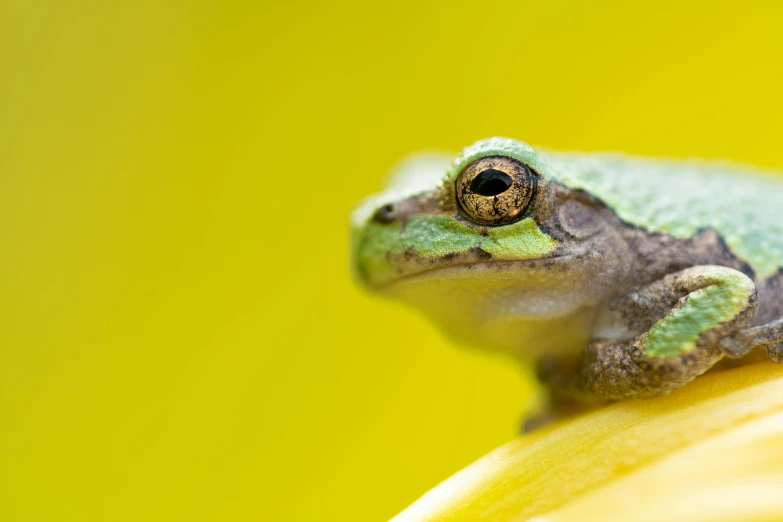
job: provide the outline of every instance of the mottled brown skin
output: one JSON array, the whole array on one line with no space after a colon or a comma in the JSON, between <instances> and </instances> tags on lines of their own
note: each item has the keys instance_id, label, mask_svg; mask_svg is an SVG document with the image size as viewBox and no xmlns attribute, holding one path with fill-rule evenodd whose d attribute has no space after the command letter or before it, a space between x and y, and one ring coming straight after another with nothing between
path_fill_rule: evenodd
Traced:
<instances>
[{"instance_id":1,"label":"mottled brown skin","mask_svg":"<svg viewBox=\"0 0 783 522\"><path fill-rule=\"evenodd\" d=\"M604 235L609 228L630 247L618 260L629 265L633 283L617 286L615 298L607 303L606 310L614 313L633 340L629 343L609 338L595 338L581 353L563 357L543 357L537 364L539 378L550 390L550 403L544 411L527 419L523 427L527 432L558 418L594 408L603 402L620 399L663 395L683 385L704 372L704 367L714 371L768 359L776 363L783 362L783 270L760 280L748 264L733 254L719 234L713 230L705 230L686 240L647 231L624 223L598 201L584 194L577 205L561 204L559 215L541 224L554 237L565 239L568 235L582 237L600 227ZM650 358L641 348L639 338L668 313L689 293L704 286L700 279L698 266L719 265L740 271L755 281L757 293L747 308L733 320L702 334L694 351L674 358ZM739 340L735 354L720 344L726 337ZM761 350L750 352L756 346L766 347L766 354Z\"/></svg>"},{"instance_id":2,"label":"mottled brown skin","mask_svg":"<svg viewBox=\"0 0 783 522\"><path fill-rule=\"evenodd\" d=\"M651 283L633 288L610 303L609 310L617 312L634 337L629 350L626 344L615 339L595 339L578 358L572 360L548 361L545 372L539 373L543 381L564 393L585 394L611 399L656 396L666 394L690 381L718 362L724 355L718 344L720 340L750 326L758 307L757 299L753 299L748 307L734 319L704 333L699 340L695 350L673 358L648 357L643 348L644 334L658 321L678 306L679 301L694 291L708 286L699 273L698 266L667 275Z\"/></svg>"}]
</instances>

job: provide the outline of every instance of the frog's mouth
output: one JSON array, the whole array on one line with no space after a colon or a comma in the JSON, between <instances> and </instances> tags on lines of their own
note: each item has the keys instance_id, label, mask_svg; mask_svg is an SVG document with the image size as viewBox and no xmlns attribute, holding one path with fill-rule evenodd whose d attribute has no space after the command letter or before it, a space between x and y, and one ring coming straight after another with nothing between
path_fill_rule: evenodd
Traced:
<instances>
[{"instance_id":1,"label":"frog's mouth","mask_svg":"<svg viewBox=\"0 0 783 522\"><path fill-rule=\"evenodd\" d=\"M512 260L498 260L484 252L473 250L459 254L448 255L438 259L425 258L417 259L410 255L399 258L394 255L386 256L384 270L374 273L364 272L359 274L364 284L376 291L383 292L397 286L408 286L450 284L487 284L487 279L505 286L528 287L550 284L556 273L563 274L567 272L568 260L575 257L571 254L553 255L541 258Z\"/></svg>"},{"instance_id":2,"label":"frog's mouth","mask_svg":"<svg viewBox=\"0 0 783 522\"><path fill-rule=\"evenodd\" d=\"M465 261L453 264L442 264L438 266L410 267L406 270L402 269L398 276L376 284L375 288L382 288L403 283L414 283L419 280L434 279L440 279L447 280L451 279L476 278L510 275L515 279L523 278L525 272L530 272L534 270L545 273L554 269L562 269L561 265L568 259L575 256L565 254L535 259L522 259L514 261L502 260L483 259L472 261Z\"/></svg>"}]
</instances>

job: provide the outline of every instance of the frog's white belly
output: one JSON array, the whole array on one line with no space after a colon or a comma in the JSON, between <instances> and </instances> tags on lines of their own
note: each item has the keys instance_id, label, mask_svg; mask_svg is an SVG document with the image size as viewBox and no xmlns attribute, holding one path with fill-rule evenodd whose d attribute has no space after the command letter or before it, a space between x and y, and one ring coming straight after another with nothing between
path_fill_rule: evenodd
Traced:
<instances>
[{"instance_id":1,"label":"frog's white belly","mask_svg":"<svg viewBox=\"0 0 783 522\"><path fill-rule=\"evenodd\" d=\"M596 295L588 293L585 289L564 284L553 285L549 278L525 278L523 274L517 274L511 285L508 280L476 278L464 279L458 283L450 279L431 278L425 281L419 280L410 283L400 282L389 290L390 296L411 304L432 319L449 338L461 344L503 352L528 361L535 360L544 355L575 353L583 349L590 339L599 306Z\"/></svg>"}]
</instances>

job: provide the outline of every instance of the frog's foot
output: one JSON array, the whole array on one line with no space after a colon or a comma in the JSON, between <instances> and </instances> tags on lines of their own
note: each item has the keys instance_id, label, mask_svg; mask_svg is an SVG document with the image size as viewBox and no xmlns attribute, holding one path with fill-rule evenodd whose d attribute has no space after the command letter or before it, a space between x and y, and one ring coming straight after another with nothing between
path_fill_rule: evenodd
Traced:
<instances>
[{"instance_id":1,"label":"frog's foot","mask_svg":"<svg viewBox=\"0 0 783 522\"><path fill-rule=\"evenodd\" d=\"M650 397L664 395L682 386L707 370L723 357L726 349L740 346L730 341L722 343L725 338L737 337L748 328L757 310L757 292L752 280L739 271L724 267L707 265L694 267L671 274L645 286L635 288L611 304L609 311L619 317L630 339L599 338L587 346L578 364L563 366L561 372L555 372L552 386L563 386L571 391L611 399Z\"/></svg>"},{"instance_id":2,"label":"frog's foot","mask_svg":"<svg viewBox=\"0 0 783 522\"><path fill-rule=\"evenodd\" d=\"M608 401L593 397L577 397L564 395L556 393L550 393L544 405L526 415L522 420L520 427L521 433L528 433L563 419L569 418L583 414L608 404Z\"/></svg>"},{"instance_id":3,"label":"frog's foot","mask_svg":"<svg viewBox=\"0 0 783 522\"><path fill-rule=\"evenodd\" d=\"M746 329L739 332L736 335L724 338L720 342L720 347L724 355L731 358L742 357L754 348L762 346L766 347L769 360L778 364L783 363L783 319L779 319L767 324Z\"/></svg>"},{"instance_id":4,"label":"frog's foot","mask_svg":"<svg viewBox=\"0 0 783 522\"><path fill-rule=\"evenodd\" d=\"M768 353L768 357L771 362L778 364L783 364L783 343L770 344L767 349Z\"/></svg>"},{"instance_id":5,"label":"frog's foot","mask_svg":"<svg viewBox=\"0 0 783 522\"><path fill-rule=\"evenodd\" d=\"M564 417L551 411L544 411L523 417L520 427L520 433L528 433L537 430L561 419Z\"/></svg>"}]
</instances>

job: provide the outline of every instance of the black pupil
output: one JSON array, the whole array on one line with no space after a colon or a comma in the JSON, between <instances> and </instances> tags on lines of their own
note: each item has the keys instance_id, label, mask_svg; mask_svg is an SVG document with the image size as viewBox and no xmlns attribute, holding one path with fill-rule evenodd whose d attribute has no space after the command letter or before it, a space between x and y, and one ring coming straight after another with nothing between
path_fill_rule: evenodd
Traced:
<instances>
[{"instance_id":1,"label":"black pupil","mask_svg":"<svg viewBox=\"0 0 783 522\"><path fill-rule=\"evenodd\" d=\"M475 177L471 184L470 189L473 193L480 195L489 197L498 195L509 189L513 182L511 177L507 174L498 170L490 168L482 172Z\"/></svg>"}]
</instances>

